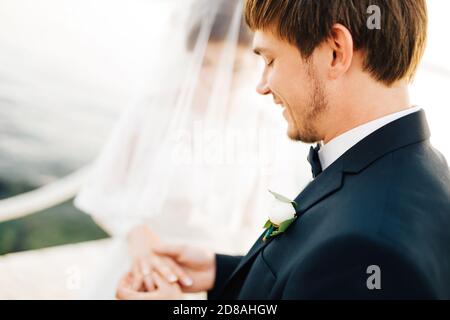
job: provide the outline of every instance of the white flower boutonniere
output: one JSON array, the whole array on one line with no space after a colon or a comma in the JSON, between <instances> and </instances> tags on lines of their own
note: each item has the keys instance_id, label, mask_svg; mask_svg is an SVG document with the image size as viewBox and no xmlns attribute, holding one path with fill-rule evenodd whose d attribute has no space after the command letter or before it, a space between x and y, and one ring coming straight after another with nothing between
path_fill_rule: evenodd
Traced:
<instances>
[{"instance_id":1,"label":"white flower boutonniere","mask_svg":"<svg viewBox=\"0 0 450 320\"><path fill-rule=\"evenodd\" d=\"M276 193L269 190L269 191L275 198L272 208L271 214L269 215L269 219L263 227L267 230L263 238L263 241L266 241L273 237L282 233L297 219L296 210L297 205L294 201L287 198L281 195Z\"/></svg>"}]
</instances>

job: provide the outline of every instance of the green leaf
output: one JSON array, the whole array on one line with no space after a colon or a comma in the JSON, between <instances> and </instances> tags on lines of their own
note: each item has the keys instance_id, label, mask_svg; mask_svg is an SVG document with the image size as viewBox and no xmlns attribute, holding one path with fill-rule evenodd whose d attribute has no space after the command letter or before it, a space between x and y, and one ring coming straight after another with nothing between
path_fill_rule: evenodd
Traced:
<instances>
[{"instance_id":1,"label":"green leaf","mask_svg":"<svg viewBox=\"0 0 450 320\"><path fill-rule=\"evenodd\" d=\"M269 228L273 225L271 221L270 222L270 218L269 221L268 219L264 226L265 229Z\"/></svg>"},{"instance_id":2,"label":"green leaf","mask_svg":"<svg viewBox=\"0 0 450 320\"><path fill-rule=\"evenodd\" d=\"M298 217L294 217L294 218L285 221L280 224L279 229L280 232L284 232L296 219Z\"/></svg>"},{"instance_id":3,"label":"green leaf","mask_svg":"<svg viewBox=\"0 0 450 320\"><path fill-rule=\"evenodd\" d=\"M291 200L286 197L274 192L270 190L268 190L277 200L287 203L295 203L295 202Z\"/></svg>"}]
</instances>

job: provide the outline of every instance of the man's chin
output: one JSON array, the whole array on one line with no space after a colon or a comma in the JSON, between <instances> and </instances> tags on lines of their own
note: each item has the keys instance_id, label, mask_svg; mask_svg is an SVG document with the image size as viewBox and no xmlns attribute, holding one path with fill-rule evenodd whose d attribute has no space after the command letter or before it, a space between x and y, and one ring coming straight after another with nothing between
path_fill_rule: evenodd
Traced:
<instances>
[{"instance_id":1,"label":"man's chin","mask_svg":"<svg viewBox=\"0 0 450 320\"><path fill-rule=\"evenodd\" d=\"M305 143L314 143L320 140L317 139L317 138L312 135L304 134L303 134L298 130L289 126L288 129L287 134L290 139L294 141L299 141Z\"/></svg>"},{"instance_id":2,"label":"man's chin","mask_svg":"<svg viewBox=\"0 0 450 320\"><path fill-rule=\"evenodd\" d=\"M287 134L290 139L294 141L302 141L302 138L298 131L298 130L293 129L290 127L288 127Z\"/></svg>"}]
</instances>

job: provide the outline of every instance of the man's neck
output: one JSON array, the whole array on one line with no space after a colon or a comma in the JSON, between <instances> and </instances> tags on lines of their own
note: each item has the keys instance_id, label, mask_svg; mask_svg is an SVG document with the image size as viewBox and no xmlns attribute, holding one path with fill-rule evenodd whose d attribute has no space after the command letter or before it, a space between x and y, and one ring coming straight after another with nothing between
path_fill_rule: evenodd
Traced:
<instances>
[{"instance_id":1,"label":"man's neck","mask_svg":"<svg viewBox=\"0 0 450 320\"><path fill-rule=\"evenodd\" d=\"M341 104L341 107L336 106L338 111L334 111L334 114L329 117L330 121L326 124L323 142L325 144L342 134L352 129L369 122L391 114L405 110L412 107L409 97L408 88L405 84L387 88L383 86L368 88L354 89L360 94L345 99L346 102Z\"/></svg>"}]
</instances>

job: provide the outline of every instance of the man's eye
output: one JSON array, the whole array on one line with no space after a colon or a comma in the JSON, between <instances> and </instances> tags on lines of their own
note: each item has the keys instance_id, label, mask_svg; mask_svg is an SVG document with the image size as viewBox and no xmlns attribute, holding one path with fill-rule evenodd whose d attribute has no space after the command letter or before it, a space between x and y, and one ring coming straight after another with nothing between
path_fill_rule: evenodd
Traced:
<instances>
[{"instance_id":1,"label":"man's eye","mask_svg":"<svg viewBox=\"0 0 450 320\"><path fill-rule=\"evenodd\" d=\"M266 66L270 66L273 65L274 60L272 60L266 64L268 65Z\"/></svg>"}]
</instances>

